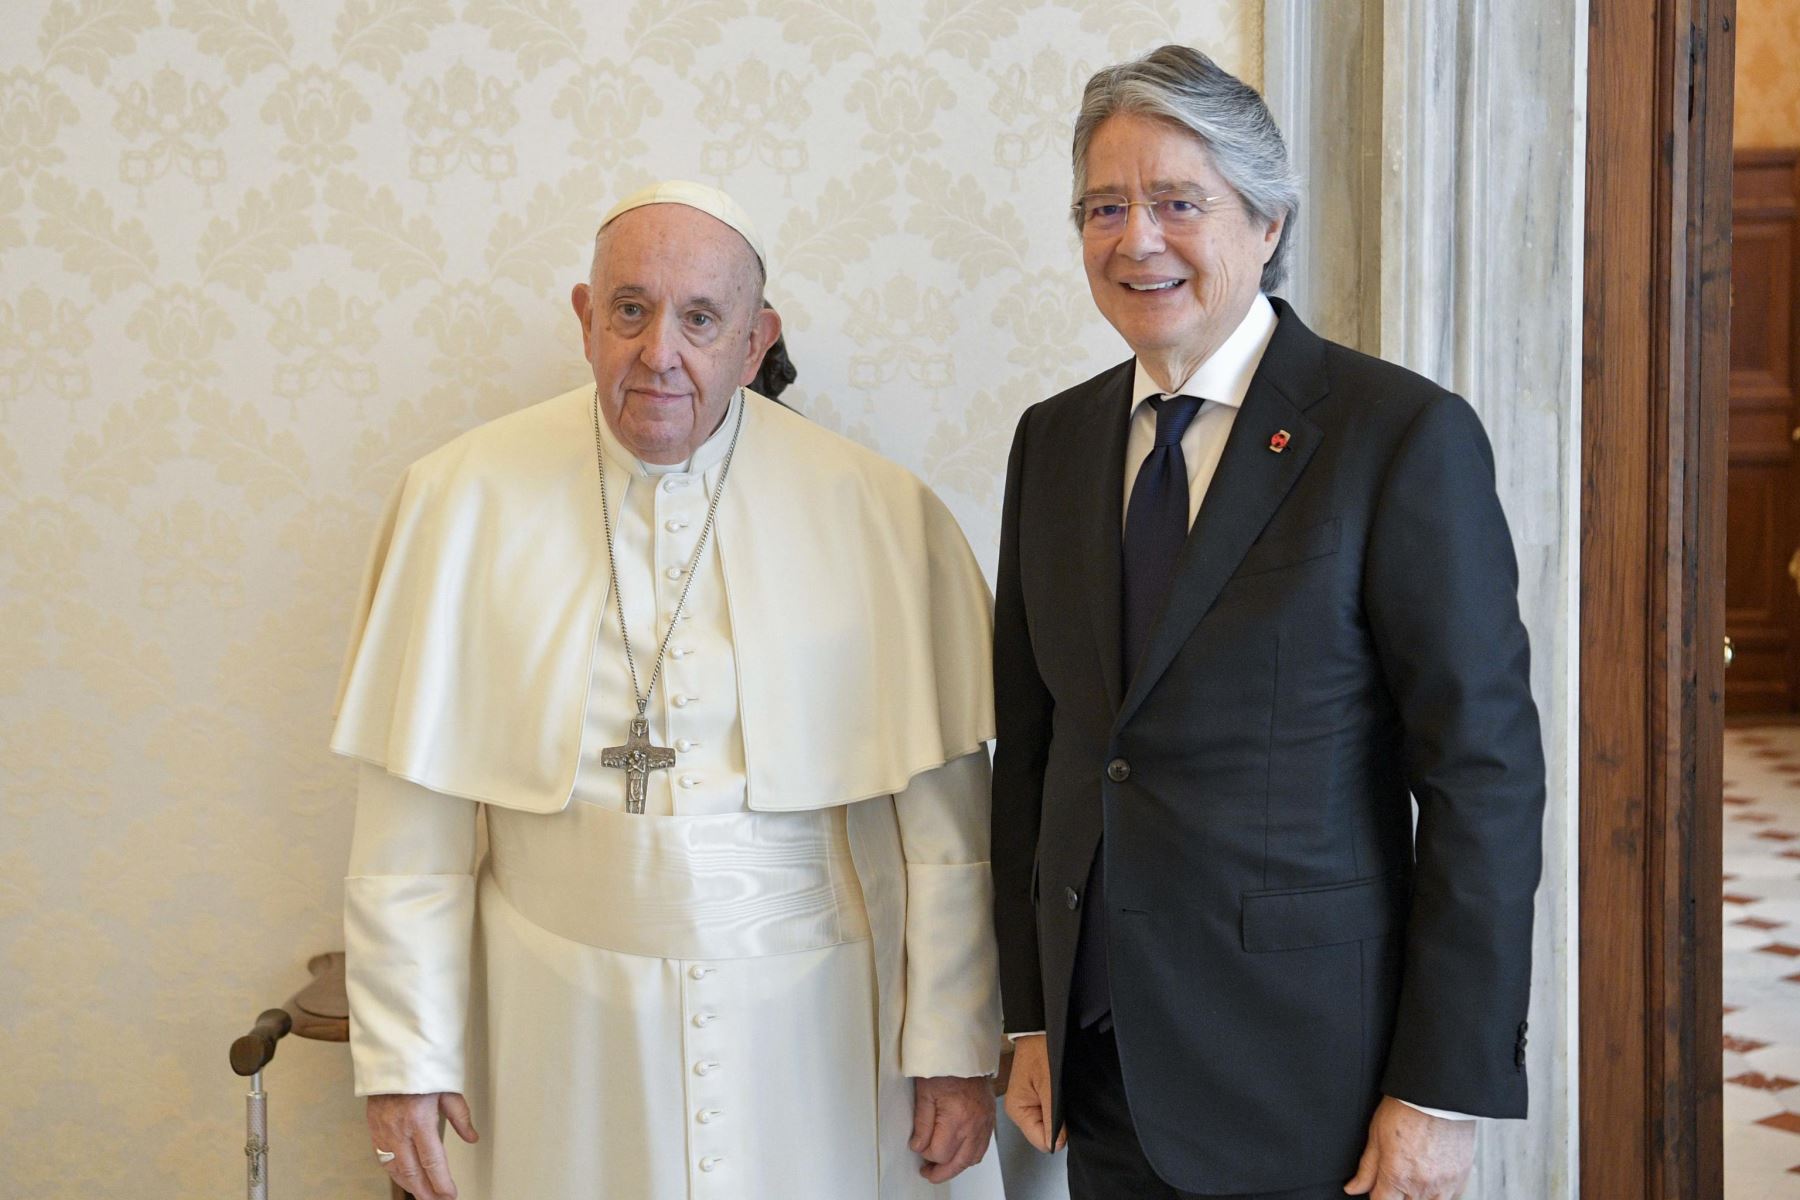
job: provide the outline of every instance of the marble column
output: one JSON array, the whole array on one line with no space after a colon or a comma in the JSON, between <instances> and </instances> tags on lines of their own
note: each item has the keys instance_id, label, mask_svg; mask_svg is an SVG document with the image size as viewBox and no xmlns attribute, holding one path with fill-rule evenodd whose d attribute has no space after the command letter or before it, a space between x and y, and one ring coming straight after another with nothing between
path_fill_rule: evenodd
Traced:
<instances>
[{"instance_id":1,"label":"marble column","mask_svg":"<svg viewBox=\"0 0 1800 1200\"><path fill-rule=\"evenodd\" d=\"M1311 231L1298 248L1298 277L1289 292L1308 319L1331 336L1420 371L1467 397L1481 414L1494 445L1501 496L1509 516L1521 569L1520 600L1533 644L1533 686L1543 721L1549 782L1530 1019L1531 1118L1522 1122L1482 1121L1478 1163L1468 1200L1565 1199L1577 1195L1576 911L1579 409L1586 61L1586 0L1268 0L1264 11L1267 95L1307 181L1305 205Z\"/></svg>"},{"instance_id":2,"label":"marble column","mask_svg":"<svg viewBox=\"0 0 1800 1200\"><path fill-rule=\"evenodd\" d=\"M1381 0L1335 0L1327 5L1308 0L1267 0L1264 11L1264 95L1276 116L1303 180L1302 210L1292 229L1294 270L1282 292L1320 335L1371 351L1379 344L1380 322L1382 25Z\"/></svg>"}]
</instances>

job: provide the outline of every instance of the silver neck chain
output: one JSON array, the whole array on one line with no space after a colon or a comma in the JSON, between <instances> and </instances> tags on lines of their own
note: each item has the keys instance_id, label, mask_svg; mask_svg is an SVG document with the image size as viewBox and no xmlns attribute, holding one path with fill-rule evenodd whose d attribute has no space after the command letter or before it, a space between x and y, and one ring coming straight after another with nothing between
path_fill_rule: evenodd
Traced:
<instances>
[{"instance_id":1,"label":"silver neck chain","mask_svg":"<svg viewBox=\"0 0 1800 1200\"><path fill-rule=\"evenodd\" d=\"M629 671L638 716L643 717L657 682L668 646L682 611L713 525L740 434L747 405L740 388L738 411L732 435L696 546L685 573L685 582L670 618L668 628L660 643L648 687L640 692L639 681L627 628L616 558L615 542L608 490L597 386L593 398L592 408L604 527L611 580L611 591L617 603L622 640Z\"/></svg>"}]
</instances>

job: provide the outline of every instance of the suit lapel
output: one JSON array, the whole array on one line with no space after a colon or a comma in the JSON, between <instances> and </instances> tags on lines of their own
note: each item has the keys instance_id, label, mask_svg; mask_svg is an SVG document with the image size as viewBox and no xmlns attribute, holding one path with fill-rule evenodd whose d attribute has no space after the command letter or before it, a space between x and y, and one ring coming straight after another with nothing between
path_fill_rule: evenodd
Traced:
<instances>
[{"instance_id":1,"label":"suit lapel","mask_svg":"<svg viewBox=\"0 0 1800 1200\"><path fill-rule=\"evenodd\" d=\"M1098 383L1086 414L1089 423L1075 459L1081 465L1082 477L1071 493L1082 513L1071 526L1083 531L1084 542L1075 561L1086 564L1087 602L1109 709L1116 711L1122 692L1121 648L1123 477L1135 360L1129 360Z\"/></svg>"},{"instance_id":2,"label":"suit lapel","mask_svg":"<svg viewBox=\"0 0 1800 1200\"><path fill-rule=\"evenodd\" d=\"M1129 689L1117 710L1116 728L1130 719L1216 600L1223 587L1300 476L1323 439L1323 432L1305 417L1303 411L1326 392L1322 341L1302 324L1283 302L1275 300L1279 323L1230 432L1222 457L1183 549L1171 591ZM1271 439L1284 430L1289 437L1280 453L1272 452ZM1113 560L1115 577L1119 558L1115 546Z\"/></svg>"}]
</instances>

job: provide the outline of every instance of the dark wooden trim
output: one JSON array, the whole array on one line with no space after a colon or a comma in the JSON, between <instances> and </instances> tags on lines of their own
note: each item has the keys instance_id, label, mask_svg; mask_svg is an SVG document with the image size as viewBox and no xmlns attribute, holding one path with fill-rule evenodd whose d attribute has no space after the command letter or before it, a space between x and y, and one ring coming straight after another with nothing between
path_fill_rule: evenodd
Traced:
<instances>
[{"instance_id":1,"label":"dark wooden trim","mask_svg":"<svg viewBox=\"0 0 1800 1200\"><path fill-rule=\"evenodd\" d=\"M1788 147L1746 147L1735 149L1735 158L1737 162L1746 165L1780 166L1793 164L1800 156L1800 148Z\"/></svg>"},{"instance_id":2,"label":"dark wooden trim","mask_svg":"<svg viewBox=\"0 0 1800 1200\"><path fill-rule=\"evenodd\" d=\"M1722 1189L1720 1118L1720 902L1725 433L1728 356L1732 69L1735 0L1591 0L1583 372L1580 745L1580 1194L1612 1200L1716 1200Z\"/></svg>"},{"instance_id":3,"label":"dark wooden trim","mask_svg":"<svg viewBox=\"0 0 1800 1200\"><path fill-rule=\"evenodd\" d=\"M1683 563L1685 628L1680 677L1693 683L1682 704L1681 817L1672 830L1685 879L1669 900L1670 935L1662 940L1678 947L1681 1067L1672 1109L1682 1155L1676 1179L1681 1195L1709 1198L1723 1195L1722 1068L1722 937L1724 660L1730 350L1733 141L1736 0L1711 0L1696 17L1693 156L1700 165L1688 178L1686 233L1691 270L1683 308L1696 343L1685 358L1689 390L1698 410L1684 425L1692 437L1684 456L1697 467L1686 478Z\"/></svg>"}]
</instances>

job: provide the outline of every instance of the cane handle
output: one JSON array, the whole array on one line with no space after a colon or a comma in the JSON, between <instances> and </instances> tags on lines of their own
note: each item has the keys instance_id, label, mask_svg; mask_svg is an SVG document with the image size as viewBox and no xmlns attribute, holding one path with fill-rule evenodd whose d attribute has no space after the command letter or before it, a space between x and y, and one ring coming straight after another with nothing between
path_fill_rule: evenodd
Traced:
<instances>
[{"instance_id":1,"label":"cane handle","mask_svg":"<svg viewBox=\"0 0 1800 1200\"><path fill-rule=\"evenodd\" d=\"M292 1028L292 1017L283 1009L269 1009L259 1015L250 1033L239 1038L231 1045L230 1060L234 1072L241 1076L251 1076L263 1069L274 1056L277 1042Z\"/></svg>"}]
</instances>

